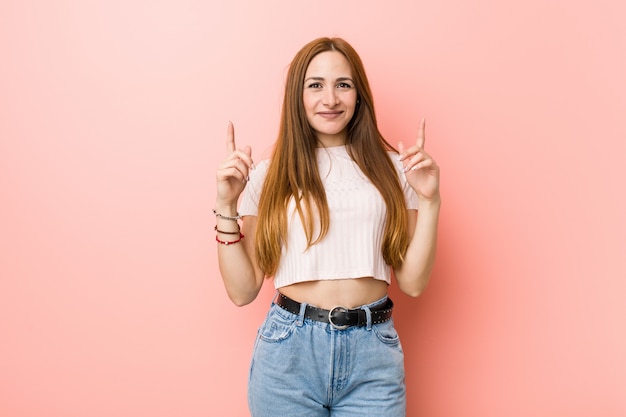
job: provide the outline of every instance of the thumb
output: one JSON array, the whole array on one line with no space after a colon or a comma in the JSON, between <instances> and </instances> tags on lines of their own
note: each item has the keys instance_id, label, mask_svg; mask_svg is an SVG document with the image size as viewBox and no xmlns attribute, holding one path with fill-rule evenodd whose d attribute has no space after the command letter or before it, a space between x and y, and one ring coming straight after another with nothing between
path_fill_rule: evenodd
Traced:
<instances>
[{"instance_id":1,"label":"thumb","mask_svg":"<svg viewBox=\"0 0 626 417\"><path fill-rule=\"evenodd\" d=\"M404 145L402 141L398 142L398 152L401 156L403 154L404 150Z\"/></svg>"}]
</instances>

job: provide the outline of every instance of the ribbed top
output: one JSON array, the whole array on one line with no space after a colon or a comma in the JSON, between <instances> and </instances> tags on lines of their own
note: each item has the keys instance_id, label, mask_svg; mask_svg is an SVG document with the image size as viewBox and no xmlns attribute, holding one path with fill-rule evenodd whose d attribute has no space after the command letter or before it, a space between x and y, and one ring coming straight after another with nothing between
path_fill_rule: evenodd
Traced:
<instances>
[{"instance_id":1,"label":"ribbed top","mask_svg":"<svg viewBox=\"0 0 626 417\"><path fill-rule=\"evenodd\" d=\"M303 226L295 209L293 198L289 205L288 242L283 247L279 266L274 277L274 286L278 288L299 282L310 281L370 277L390 283L390 267L384 262L381 249L386 216L386 207L383 199L379 192L350 157L345 146L317 149L317 159L320 175L325 188L330 214L330 224L327 236L320 242L308 248ZM239 208L240 215L257 215L259 197L269 164L269 160L263 160L252 173ZM392 155L404 192L407 209L417 209L417 196L407 182L400 162Z\"/></svg>"}]
</instances>

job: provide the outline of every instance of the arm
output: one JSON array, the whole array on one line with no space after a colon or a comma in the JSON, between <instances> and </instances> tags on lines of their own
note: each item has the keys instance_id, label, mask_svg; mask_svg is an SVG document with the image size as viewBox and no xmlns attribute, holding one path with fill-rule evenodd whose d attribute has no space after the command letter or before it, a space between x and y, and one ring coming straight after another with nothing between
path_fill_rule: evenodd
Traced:
<instances>
[{"instance_id":1,"label":"arm","mask_svg":"<svg viewBox=\"0 0 626 417\"><path fill-rule=\"evenodd\" d=\"M254 239L256 229L257 217L253 216L246 216L243 221L241 231L244 236L239 243L226 245L218 243L218 261L221 275L228 295L232 302L238 306L242 306L248 304L254 300L260 290L264 280L264 274L258 267L255 254ZM224 231L236 231L238 227L231 221L217 217L217 229ZM228 213L233 216L237 213L235 208L229 210L225 207L216 206L216 212L221 213ZM217 238L224 241L233 240L234 235L218 233Z\"/></svg>"},{"instance_id":2,"label":"arm","mask_svg":"<svg viewBox=\"0 0 626 417\"><path fill-rule=\"evenodd\" d=\"M419 212L408 210L408 223L409 243L403 264L394 271L397 280L402 291L411 296L416 297L420 295L427 286L434 263L436 251L438 224L441 202L439 190L439 168L431 156L424 151L425 137L425 122L423 119L419 128L416 145L404 151L402 144L399 144L400 152L400 159L403 163L407 180L419 197Z\"/></svg>"},{"instance_id":3,"label":"arm","mask_svg":"<svg viewBox=\"0 0 626 417\"><path fill-rule=\"evenodd\" d=\"M435 258L437 238L438 220L440 208L440 200L438 201L420 202L420 207L419 212L412 210L408 210L408 222L410 242L405 256L405 260L401 267L396 269L394 273L398 282L400 289L409 296L416 297L422 293L428 284Z\"/></svg>"},{"instance_id":4,"label":"arm","mask_svg":"<svg viewBox=\"0 0 626 417\"><path fill-rule=\"evenodd\" d=\"M219 167L217 171L217 195L215 209L216 213L217 239L217 250L220 272L229 298L238 306L246 305L255 299L262 285L264 276L258 267L254 251L254 239L256 228L256 217L248 216L243 220L241 233L245 237L239 238L238 234L239 226L237 220L227 218L237 216L237 201L245 186L248 176L249 170L255 166L252 161L250 146L238 151L235 146L233 125L229 123L227 135L227 149L229 156ZM233 242L239 239L238 243L226 244L218 242Z\"/></svg>"}]
</instances>

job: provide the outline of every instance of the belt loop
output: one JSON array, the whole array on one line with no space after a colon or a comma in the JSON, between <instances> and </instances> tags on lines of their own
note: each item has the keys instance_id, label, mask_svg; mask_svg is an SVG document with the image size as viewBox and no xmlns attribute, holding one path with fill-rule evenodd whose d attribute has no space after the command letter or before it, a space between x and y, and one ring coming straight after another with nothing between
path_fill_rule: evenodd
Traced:
<instances>
[{"instance_id":1,"label":"belt loop","mask_svg":"<svg viewBox=\"0 0 626 417\"><path fill-rule=\"evenodd\" d=\"M372 327L372 322L371 311L369 307L367 306L362 306L361 309L365 311L367 323L366 326L367 331L371 331Z\"/></svg>"},{"instance_id":2,"label":"belt loop","mask_svg":"<svg viewBox=\"0 0 626 417\"><path fill-rule=\"evenodd\" d=\"M296 320L296 324L300 327L302 327L304 323L305 316L307 304L303 302L300 305L300 309L297 321Z\"/></svg>"}]
</instances>

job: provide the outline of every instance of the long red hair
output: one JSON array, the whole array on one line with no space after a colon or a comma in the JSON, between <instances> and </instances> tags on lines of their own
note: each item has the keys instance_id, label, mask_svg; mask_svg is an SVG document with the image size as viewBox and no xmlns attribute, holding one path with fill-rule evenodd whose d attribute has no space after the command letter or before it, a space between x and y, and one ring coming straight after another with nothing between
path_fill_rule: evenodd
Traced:
<instances>
[{"instance_id":1,"label":"long red hair","mask_svg":"<svg viewBox=\"0 0 626 417\"><path fill-rule=\"evenodd\" d=\"M304 226L308 246L316 244L325 237L329 229L330 217L325 191L318 170L316 159L317 138L306 117L303 101L304 77L311 60L319 53L327 51L337 51L343 54L349 62L358 97L355 112L348 126L346 147L352 158L381 194L387 207L387 216L381 251L385 262L395 268L401 264L408 245L407 220L405 201L397 173L388 153L393 147L386 141L378 130L371 91L361 59L351 45L341 38L319 38L305 45L295 56L289 68L287 77L279 132L259 201L258 219L255 243L258 264L267 276L273 275L278 268L282 247L287 241L287 211L290 200L294 199L297 212ZM319 232L315 235L315 217L319 220Z\"/></svg>"}]
</instances>

